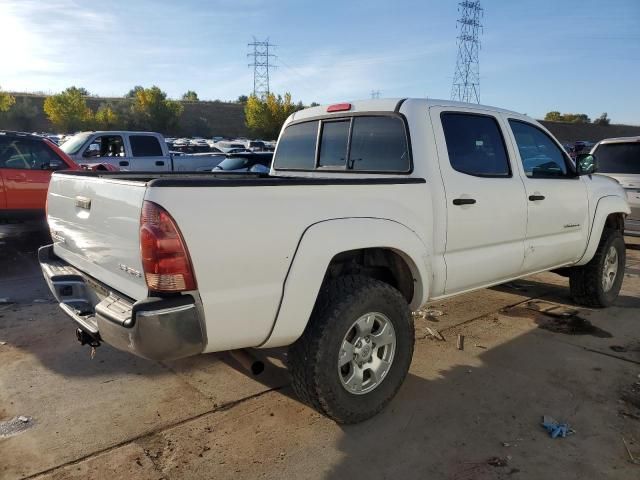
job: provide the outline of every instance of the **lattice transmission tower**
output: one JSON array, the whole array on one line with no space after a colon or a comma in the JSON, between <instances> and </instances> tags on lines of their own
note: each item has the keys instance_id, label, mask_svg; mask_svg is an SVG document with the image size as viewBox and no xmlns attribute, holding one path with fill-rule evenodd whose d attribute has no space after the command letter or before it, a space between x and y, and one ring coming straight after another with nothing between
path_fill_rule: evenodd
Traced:
<instances>
[{"instance_id":1,"label":"lattice transmission tower","mask_svg":"<svg viewBox=\"0 0 640 480\"><path fill-rule=\"evenodd\" d=\"M481 19L483 15L483 9L478 0L472 1L467 0L459 3L460 18L456 21L459 27L458 44L458 51L451 95L451 99L471 103L480 103L480 90L479 57L480 44L479 35L482 29Z\"/></svg>"},{"instance_id":2,"label":"lattice transmission tower","mask_svg":"<svg viewBox=\"0 0 640 480\"><path fill-rule=\"evenodd\" d=\"M276 56L270 52L270 48L277 46L270 43L268 38L264 41L259 41L253 36L253 42L248 44L249 47L253 47L253 51L246 55L253 58L253 62L248 65L254 68L254 79L253 94L260 98L264 98L270 92L269 81L271 68L276 68L272 61Z\"/></svg>"}]
</instances>

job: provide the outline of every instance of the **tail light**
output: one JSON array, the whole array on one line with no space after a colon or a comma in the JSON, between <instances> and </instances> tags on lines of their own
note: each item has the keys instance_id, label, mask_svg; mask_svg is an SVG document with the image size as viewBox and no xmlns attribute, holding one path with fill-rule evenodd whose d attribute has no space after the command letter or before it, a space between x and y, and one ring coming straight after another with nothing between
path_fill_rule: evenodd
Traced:
<instances>
[{"instance_id":1,"label":"tail light","mask_svg":"<svg viewBox=\"0 0 640 480\"><path fill-rule=\"evenodd\" d=\"M193 290L197 288L190 257L181 234L174 220L165 209L150 201L144 201L141 215L140 230L140 239L142 263L146 282L149 290L159 292L176 292Z\"/></svg>"}]
</instances>

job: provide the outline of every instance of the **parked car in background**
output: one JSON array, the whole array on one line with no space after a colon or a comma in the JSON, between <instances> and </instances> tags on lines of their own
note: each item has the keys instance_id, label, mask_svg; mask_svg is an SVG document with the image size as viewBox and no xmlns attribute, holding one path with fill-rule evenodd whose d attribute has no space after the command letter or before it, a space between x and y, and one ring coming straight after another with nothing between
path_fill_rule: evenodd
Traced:
<instances>
[{"instance_id":1,"label":"parked car in background","mask_svg":"<svg viewBox=\"0 0 640 480\"><path fill-rule=\"evenodd\" d=\"M246 153L228 154L226 158L219 163L213 170L213 172L218 172L222 171L227 172L243 172L268 173L270 169L273 153L255 152Z\"/></svg>"},{"instance_id":2,"label":"parked car in background","mask_svg":"<svg viewBox=\"0 0 640 480\"><path fill-rule=\"evenodd\" d=\"M0 135L0 219L21 219L33 217L44 217L46 196L52 171L60 170L76 170L80 167L50 140L30 134L2 131Z\"/></svg>"},{"instance_id":3,"label":"parked car in background","mask_svg":"<svg viewBox=\"0 0 640 480\"><path fill-rule=\"evenodd\" d=\"M244 142L240 141L218 141L215 145L216 147L225 153L230 153L230 151L235 149L241 151L246 149Z\"/></svg>"},{"instance_id":4,"label":"parked car in background","mask_svg":"<svg viewBox=\"0 0 640 480\"><path fill-rule=\"evenodd\" d=\"M84 132L77 134L63 144L60 148L80 165L91 166L97 164L111 164L123 171L142 171L146 172L179 170L184 171L210 170L219 163L212 157L208 157L189 160L190 155L180 156L179 168L174 168L174 160L162 135L153 132L117 131L97 131L95 132ZM204 146L194 145L186 145L187 153L202 151L206 153L211 153L209 145ZM180 151L184 142L178 140L173 143L173 148Z\"/></svg>"},{"instance_id":5,"label":"parked car in background","mask_svg":"<svg viewBox=\"0 0 640 480\"><path fill-rule=\"evenodd\" d=\"M622 185L626 192L628 202L631 208L631 212L625 223L625 233L629 235L640 236L640 136L636 137L625 137L605 139L596 144L591 152L596 158L598 172L616 179Z\"/></svg>"}]
</instances>

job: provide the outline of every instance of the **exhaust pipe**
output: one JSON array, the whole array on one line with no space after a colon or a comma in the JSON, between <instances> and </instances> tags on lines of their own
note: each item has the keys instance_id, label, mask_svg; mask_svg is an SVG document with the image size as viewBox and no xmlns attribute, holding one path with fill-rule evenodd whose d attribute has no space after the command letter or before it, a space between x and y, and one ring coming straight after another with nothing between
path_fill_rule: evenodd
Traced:
<instances>
[{"instance_id":1,"label":"exhaust pipe","mask_svg":"<svg viewBox=\"0 0 640 480\"><path fill-rule=\"evenodd\" d=\"M264 371L265 366L263 361L257 358L252 354L245 349L241 349L237 350L232 350L228 352L241 366L256 376L260 374Z\"/></svg>"}]
</instances>

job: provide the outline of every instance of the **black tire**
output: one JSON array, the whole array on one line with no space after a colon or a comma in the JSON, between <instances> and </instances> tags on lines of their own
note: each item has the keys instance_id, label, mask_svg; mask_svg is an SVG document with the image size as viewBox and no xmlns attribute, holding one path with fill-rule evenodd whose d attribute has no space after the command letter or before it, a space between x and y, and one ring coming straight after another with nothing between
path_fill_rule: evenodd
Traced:
<instances>
[{"instance_id":1,"label":"black tire","mask_svg":"<svg viewBox=\"0 0 640 480\"><path fill-rule=\"evenodd\" d=\"M569 276L570 284L570 292L573 299L578 304L594 308L602 308L611 306L619 294L624 276L624 271L626 260L626 249L622 233L618 230L605 228L594 256L590 262L583 266L572 268ZM606 256L612 246L617 250L618 271L612 286L607 292L603 286L603 280Z\"/></svg>"},{"instance_id":2,"label":"black tire","mask_svg":"<svg viewBox=\"0 0 640 480\"><path fill-rule=\"evenodd\" d=\"M383 282L365 276L344 276L328 282L321 290L309 322L302 336L289 349L288 364L292 379L293 389L301 400L337 422L345 424L357 423L373 417L385 407L395 395L406 377L414 351L414 328L412 316L406 301L399 291ZM338 369L338 357L344 337L357 319L370 312L378 312L386 316L392 325L396 336L395 352L389 369L378 385L368 393L352 394L342 385Z\"/></svg>"}]
</instances>

